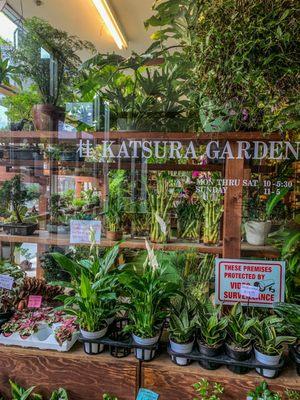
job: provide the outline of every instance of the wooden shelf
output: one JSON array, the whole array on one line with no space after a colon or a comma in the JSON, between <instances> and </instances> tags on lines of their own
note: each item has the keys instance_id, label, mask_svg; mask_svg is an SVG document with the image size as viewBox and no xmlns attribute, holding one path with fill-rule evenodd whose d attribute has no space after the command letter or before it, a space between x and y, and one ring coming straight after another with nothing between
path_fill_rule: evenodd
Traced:
<instances>
[{"instance_id":1,"label":"wooden shelf","mask_svg":"<svg viewBox=\"0 0 300 400\"><path fill-rule=\"evenodd\" d=\"M71 351L64 353L46 350L32 349L31 348L25 349L17 347L10 347L0 346L0 357L1 361L0 374L0 380L1 394L5 395L5 398L10 398L10 392L8 379L11 379L19 384L28 388L32 386L36 386L35 392L40 393L46 398L50 398L49 394L54 390L63 387L68 391L69 397L73 400L99 400L104 393L108 393L113 394L121 399L128 400L136 399L137 389L137 385L140 369L138 361L132 356L121 359L114 358L107 353L90 356L85 354L82 348L82 345L78 343Z\"/></svg>"},{"instance_id":2,"label":"wooden shelf","mask_svg":"<svg viewBox=\"0 0 300 400\"><path fill-rule=\"evenodd\" d=\"M51 234L47 231L42 230L35 234L30 236L25 236L9 235L0 231L0 242L17 243L31 243L43 245L71 246L69 234ZM169 243L163 244L152 243L152 245L155 250L176 251L194 250L198 252L223 255L222 254L223 249L221 244L218 246L207 246L202 243L188 242L183 242L179 240L174 240ZM253 257L260 258L262 257L275 258L279 256L279 251L271 246L253 246L246 243L241 243L242 255L245 257ZM134 239L126 238L119 244L120 248L137 249L146 249L144 239ZM104 247L110 247L116 244L118 242L111 241L103 238L99 246Z\"/></svg>"},{"instance_id":3,"label":"wooden shelf","mask_svg":"<svg viewBox=\"0 0 300 400\"><path fill-rule=\"evenodd\" d=\"M253 131L251 132L214 132L208 133L186 132L158 132L112 131L108 133L100 132L64 132L42 131L31 131L26 132L22 131L18 132L10 131L0 132L0 137L1 141L12 141L16 143L22 142L25 140L30 143L37 143L39 140L43 142L51 141L52 143L59 142L69 142L73 140L88 139L93 140L97 143L107 139L116 141L125 139L154 140L163 140L196 141L204 143L213 140L244 141L242 140L250 141L257 140L261 141L280 140L282 136L278 133L275 133L264 135L260 132Z\"/></svg>"},{"instance_id":4,"label":"wooden shelf","mask_svg":"<svg viewBox=\"0 0 300 400\"><path fill-rule=\"evenodd\" d=\"M267 379L260 376L254 371L243 375L234 374L224 367L211 371L201 368L197 362L193 362L191 365L182 367L174 364L167 355L164 354L151 362L142 364L141 377L141 386L159 393L161 400L174 400L191 399L196 396L192 386L202 378L206 379L210 382L220 382L224 387L224 394L221 399L228 400L245 400L248 391L255 388L263 380L267 381L271 389L283 394L286 388L296 390L300 390L300 378L292 365L284 369L278 378L274 379Z\"/></svg>"},{"instance_id":5,"label":"wooden shelf","mask_svg":"<svg viewBox=\"0 0 300 400\"><path fill-rule=\"evenodd\" d=\"M72 400L99 400L105 392L118 396L120 400L134 400L140 386L154 391L160 395L160 400L173 400L192 399L195 394L192 385L202 378L206 379L210 382L220 382L225 388L222 400L245 400L248 391L254 388L265 379L273 390L283 394L286 388L300 391L300 379L297 375L293 365L287 365L277 379L266 379L258 375L255 371L242 375L233 374L225 366L213 371L202 369L196 361L188 366L182 367L174 365L167 354L163 354L150 362L139 362L132 356L119 359L111 357L107 352L98 355L90 356L85 354L82 349L82 345L76 344L72 350L66 353L44 350L0 346L0 357L1 361L0 376L1 393L9 398L9 378L26 387L36 386L36 392L40 393L49 398L50 392L59 387L64 387L68 392Z\"/></svg>"}]
</instances>

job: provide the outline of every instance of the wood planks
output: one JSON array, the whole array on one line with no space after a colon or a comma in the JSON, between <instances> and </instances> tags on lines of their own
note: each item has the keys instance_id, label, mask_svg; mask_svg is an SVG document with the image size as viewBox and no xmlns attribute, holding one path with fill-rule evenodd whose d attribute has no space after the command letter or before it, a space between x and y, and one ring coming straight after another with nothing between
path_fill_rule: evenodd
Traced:
<instances>
[{"instance_id":1,"label":"wood planks","mask_svg":"<svg viewBox=\"0 0 300 400\"><path fill-rule=\"evenodd\" d=\"M9 397L9 378L26 387L36 386L36 392L43 394L49 398L50 392L60 387L66 388L70 395L70 400L98 400L102 399L102 394L107 392L115 395L124 400L131 400L135 399L137 387L139 368L139 364L137 360L131 356L124 359L117 359L112 357L107 353L94 356L89 356L84 353L79 344L76 349L66 353L43 350L15 348L0 346L0 385L1 391L5 396Z\"/></svg>"},{"instance_id":2,"label":"wood planks","mask_svg":"<svg viewBox=\"0 0 300 400\"><path fill-rule=\"evenodd\" d=\"M206 379L211 382L221 382L225 389L223 400L246 400L246 395L249 390L252 389L264 379L254 372L244 375L233 374L224 367L222 367L214 371L209 371L202 368L195 362L188 366L181 367L173 364L167 355L163 355L150 363L142 363L141 379L142 377L141 385L160 394L160 400L179 400L192 399L196 396L192 385L197 382L202 378ZM296 375L295 369L291 368L284 371L277 379L271 380L265 379L272 389L283 393L286 388L300 390L300 377Z\"/></svg>"}]
</instances>

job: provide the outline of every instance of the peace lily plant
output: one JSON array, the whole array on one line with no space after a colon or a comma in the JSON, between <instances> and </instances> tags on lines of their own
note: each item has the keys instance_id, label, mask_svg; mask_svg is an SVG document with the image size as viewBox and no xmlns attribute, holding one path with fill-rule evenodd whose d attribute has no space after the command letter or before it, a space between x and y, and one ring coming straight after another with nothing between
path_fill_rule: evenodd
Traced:
<instances>
[{"instance_id":1,"label":"peace lily plant","mask_svg":"<svg viewBox=\"0 0 300 400\"><path fill-rule=\"evenodd\" d=\"M114 265L118 252L118 245L112 248L101 258L99 254L99 248L92 244L89 258L75 262L64 255L59 253L53 253L53 257L63 270L69 273L71 277L71 283L62 282L59 284L72 290L69 294L58 296L57 299L64 302L63 310L68 314L76 316L81 329L82 336L87 339L97 339L102 337L106 334L108 327L108 318L110 318L117 298L116 293L117 279ZM85 351L88 353L100 353L103 349L103 345L85 343Z\"/></svg>"},{"instance_id":2,"label":"peace lily plant","mask_svg":"<svg viewBox=\"0 0 300 400\"><path fill-rule=\"evenodd\" d=\"M119 276L119 280L124 289L124 293L130 300L126 307L128 310L128 315L131 322L125 329L133 334L134 342L139 345L155 345L159 339L159 334L163 323L168 313L168 308L170 304L170 300L177 290L178 285L170 280L165 268L158 262L155 254L148 241L145 241L148 256L140 272L136 267L132 268L128 268ZM149 360L154 357L156 351L137 348L134 353L138 359Z\"/></svg>"}]
</instances>

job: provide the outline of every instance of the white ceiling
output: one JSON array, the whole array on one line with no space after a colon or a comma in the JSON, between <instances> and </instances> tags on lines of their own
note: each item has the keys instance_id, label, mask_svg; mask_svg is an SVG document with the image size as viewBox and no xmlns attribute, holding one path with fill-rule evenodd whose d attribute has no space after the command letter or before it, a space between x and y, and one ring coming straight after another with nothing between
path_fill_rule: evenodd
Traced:
<instances>
[{"instance_id":1,"label":"white ceiling","mask_svg":"<svg viewBox=\"0 0 300 400\"><path fill-rule=\"evenodd\" d=\"M91 0L42 0L43 5L37 6L35 0L22 0L23 6L23 14L25 18L35 16L45 19L55 27L64 30L73 35L77 35L81 39L91 41L96 47L99 52L114 52L125 55L129 55L132 51L141 52L145 50L151 43L150 36L152 31L146 31L143 24L146 19L152 15L152 8L153 0L110 0L111 5L119 22L123 32L128 42L128 49L125 51L120 51L103 24L100 16L94 6ZM17 12L21 14L20 0L8 0L8 2Z\"/></svg>"}]
</instances>

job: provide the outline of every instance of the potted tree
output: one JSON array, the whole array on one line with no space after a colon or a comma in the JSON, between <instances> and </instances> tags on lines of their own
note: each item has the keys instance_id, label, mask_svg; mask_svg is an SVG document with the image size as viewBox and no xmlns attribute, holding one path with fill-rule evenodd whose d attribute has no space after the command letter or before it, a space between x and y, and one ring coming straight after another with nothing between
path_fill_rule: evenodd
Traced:
<instances>
[{"instance_id":1,"label":"potted tree","mask_svg":"<svg viewBox=\"0 0 300 400\"><path fill-rule=\"evenodd\" d=\"M172 307L170 317L169 326L170 338L170 342L171 350L177 353L186 355L191 353L194 344L195 326L195 311L193 306L192 308L187 299L182 298L178 305ZM187 365L190 359L178 357L172 356L172 359L179 365Z\"/></svg>"},{"instance_id":2,"label":"potted tree","mask_svg":"<svg viewBox=\"0 0 300 400\"><path fill-rule=\"evenodd\" d=\"M102 259L100 258L98 249L92 246L90 256L88 259L77 262L71 260L63 254L57 253L53 253L54 258L61 268L70 274L71 278L71 282L64 285L72 289L73 294L63 295L56 297L64 302L63 308L67 314L76 316L81 330L82 338L90 340L99 339L106 334L108 327L107 319L111 314L111 304L116 301L116 277L112 268L118 253L118 247L111 248ZM103 351L104 345L102 344L85 342L84 345L85 352L89 354L97 354Z\"/></svg>"},{"instance_id":3,"label":"potted tree","mask_svg":"<svg viewBox=\"0 0 300 400\"><path fill-rule=\"evenodd\" d=\"M226 329L228 322L227 318L221 316L221 306L214 307L214 305L208 299L204 304L200 304L199 308L197 325L199 328L200 336L198 339L198 343L200 354L205 356L212 357L218 356L222 353L223 349L224 342L227 334ZM204 360L198 361L203 368L211 370L217 369L219 365L210 361Z\"/></svg>"},{"instance_id":4,"label":"potted tree","mask_svg":"<svg viewBox=\"0 0 300 400\"><path fill-rule=\"evenodd\" d=\"M82 50L88 50L93 51L93 47L89 42L83 41L75 36L71 36L65 32L52 27L49 23L36 17L24 20L24 28L19 33L19 43L17 48L11 50L12 57L14 64L18 65L21 76L34 82L38 88L43 102L33 107L33 119L36 130L57 130L59 121L64 121L65 110L61 105L64 97L69 93L73 80L82 61L77 53ZM51 72L56 69L56 73Z\"/></svg>"},{"instance_id":5,"label":"potted tree","mask_svg":"<svg viewBox=\"0 0 300 400\"><path fill-rule=\"evenodd\" d=\"M167 310L170 304L170 299L176 292L178 285L174 282L170 281L170 277L162 266L158 262L155 255L148 242L146 241L148 256L140 272L135 268L129 268L120 275L119 279L124 288L124 292L130 300L129 304L124 305L128 311L128 313L131 323L125 327L126 331L132 333L133 340L136 345L149 346L155 345L159 339L159 334L164 320L168 313ZM155 349L146 349L137 347L135 350L135 355L137 359L148 361L152 359L155 355Z\"/></svg>"},{"instance_id":6,"label":"potted tree","mask_svg":"<svg viewBox=\"0 0 300 400\"><path fill-rule=\"evenodd\" d=\"M282 319L273 315L265 318L261 321L257 320L252 329L255 340L254 347L256 360L268 366L275 366L279 364L285 344L293 344L297 338L290 336L279 336L278 334L279 328L282 329L283 323ZM276 377L277 371L273 369L263 368L256 368L257 372L263 376L269 378Z\"/></svg>"},{"instance_id":7,"label":"potted tree","mask_svg":"<svg viewBox=\"0 0 300 400\"><path fill-rule=\"evenodd\" d=\"M33 234L38 226L36 222L31 222L36 216L26 218L27 211L26 202L39 198L39 194L33 190L28 189L23 183L20 175L16 175L11 180L5 181L0 190L0 198L5 205L7 210L11 215L12 222L6 223L3 224L3 228L8 234L26 236Z\"/></svg>"},{"instance_id":8,"label":"potted tree","mask_svg":"<svg viewBox=\"0 0 300 400\"><path fill-rule=\"evenodd\" d=\"M226 342L225 345L226 352L229 357L236 361L245 361L251 358L252 354L252 341L253 337L251 331L252 328L258 319L254 318L250 319L246 317L243 311L242 305L240 303L236 303L232 308L228 316L228 321L227 330L229 338ZM250 368L244 367L234 366L228 365L228 369L236 373L243 374L248 372Z\"/></svg>"},{"instance_id":9,"label":"potted tree","mask_svg":"<svg viewBox=\"0 0 300 400\"><path fill-rule=\"evenodd\" d=\"M57 193L53 193L50 198L50 205L49 209L50 213L50 220L48 225L47 223L47 230L51 233L61 233L61 234L70 232L69 231L69 225L64 223L64 220L66 215L65 211L67 204L65 198L61 195Z\"/></svg>"}]
</instances>

